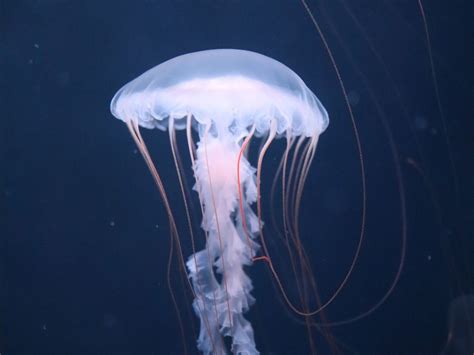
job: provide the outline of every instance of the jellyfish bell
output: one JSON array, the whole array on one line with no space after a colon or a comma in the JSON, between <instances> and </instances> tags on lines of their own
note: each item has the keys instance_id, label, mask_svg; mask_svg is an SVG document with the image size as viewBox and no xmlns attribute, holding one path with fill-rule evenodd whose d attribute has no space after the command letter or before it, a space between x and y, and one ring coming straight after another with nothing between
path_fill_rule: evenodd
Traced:
<instances>
[{"instance_id":1,"label":"jellyfish bell","mask_svg":"<svg viewBox=\"0 0 474 355\"><path fill-rule=\"evenodd\" d=\"M194 189L198 194L202 212L205 248L199 251L195 250L194 236L190 236L194 253L185 262L194 298L193 308L200 321L200 331L197 342L198 349L206 354L228 352L221 337L231 337L232 354L258 354L251 324L243 315L255 301L251 294L252 282L244 271L244 266L259 260L265 260L277 278L263 235L260 200L260 177L263 158L271 142L280 136L287 139L287 147L282 161L285 166L289 150L294 142L302 162L297 164L294 181L296 194L300 193L316 148L318 138L328 125L328 114L318 99L296 73L278 61L254 52L231 49L219 49L186 54L167 61L149 70L120 89L111 102L112 114L127 124L160 190L170 221L170 227L179 249L181 243L164 185L140 134L140 127L168 130L174 159L182 189L182 178L176 154L175 130L185 129L195 182ZM256 166L252 166L244 152L253 136L264 138ZM193 127L198 133L199 140L195 148L191 133Z\"/></svg>"},{"instance_id":2,"label":"jellyfish bell","mask_svg":"<svg viewBox=\"0 0 474 355\"><path fill-rule=\"evenodd\" d=\"M270 123L273 118L278 123L277 131L280 135L289 129L295 135L317 136L326 129L329 121L327 112L317 98L307 87L299 76L283 64L271 58L250 51L230 49L216 49L187 54L169 60L149 70L120 89L111 101L111 111L114 116L124 121L134 120L142 127L167 129L167 120L172 116L178 125L190 113L199 125L205 126L212 125L221 134L230 133L238 137L250 127L255 124L257 134L266 134L270 129Z\"/></svg>"}]
</instances>

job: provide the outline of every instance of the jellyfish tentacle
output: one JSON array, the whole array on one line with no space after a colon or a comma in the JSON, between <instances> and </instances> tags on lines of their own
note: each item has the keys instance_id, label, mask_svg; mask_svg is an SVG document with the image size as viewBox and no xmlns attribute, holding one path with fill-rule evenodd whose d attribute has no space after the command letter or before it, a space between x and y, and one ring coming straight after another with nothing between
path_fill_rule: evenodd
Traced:
<instances>
[{"instance_id":1,"label":"jellyfish tentacle","mask_svg":"<svg viewBox=\"0 0 474 355\"><path fill-rule=\"evenodd\" d=\"M365 168L361 144L358 130L356 120L349 102L346 89L335 60L331 50L319 25L312 12L308 6L305 0L301 0L301 2L312 21L325 47L337 76L349 114L351 121L358 151L361 174L362 202L361 225L358 244L348 271L338 287L332 295L323 305L312 311L308 312L301 311L291 303L283 287L283 285L270 259L268 264L284 298L290 308L297 314L304 316L310 316L319 313L331 303L345 286L351 275L359 256L365 233L366 209L366 187ZM282 187L283 192L282 195L283 200L284 216L283 220L285 235L288 233L288 225L285 219L286 209L285 186L287 157L288 151L288 143L283 160Z\"/></svg>"},{"instance_id":2,"label":"jellyfish tentacle","mask_svg":"<svg viewBox=\"0 0 474 355\"><path fill-rule=\"evenodd\" d=\"M290 209L290 205L288 201L288 192L290 187L289 185L290 177L287 177L287 171L288 161L293 144L290 140L297 142L293 152L298 152L302 140L300 139L292 138L290 130L287 133L287 144L283 159L282 176L282 212L284 231L285 243L288 253L293 273L295 277L296 286L298 294L301 296L302 292L300 280L297 276L298 275L296 263L293 251L291 247L291 243L296 244L291 229Z\"/></svg>"},{"instance_id":3,"label":"jellyfish tentacle","mask_svg":"<svg viewBox=\"0 0 474 355\"><path fill-rule=\"evenodd\" d=\"M275 206L275 196L279 178L283 179L283 170L286 151L289 149L288 144L293 144L294 140L289 143L287 138L287 145L284 153L281 158L273 179L272 184L270 195L270 206ZM283 234L277 224L276 220L276 216L273 209L271 211L271 218L273 227L277 233L277 236L285 243ZM282 200L282 206L283 204L283 198Z\"/></svg>"},{"instance_id":4,"label":"jellyfish tentacle","mask_svg":"<svg viewBox=\"0 0 474 355\"><path fill-rule=\"evenodd\" d=\"M226 295L227 310L229 318L229 321L232 328L232 315L229 298L227 279L225 260L223 249L223 244L221 232L216 203L212 180L212 175L210 171L207 144L208 131L207 130L204 139L204 148L208 178L209 186L209 190L211 194L212 206L214 212L214 216L216 221L217 233L218 237L222 263L223 279Z\"/></svg>"},{"instance_id":5,"label":"jellyfish tentacle","mask_svg":"<svg viewBox=\"0 0 474 355\"><path fill-rule=\"evenodd\" d=\"M239 196L235 168L239 154L242 150L237 137L213 130L206 129L201 135L201 140L198 144L197 155L194 167L194 171L200 191L199 195L203 206L204 216L202 226L208 233L206 250L198 251L196 256L198 260L197 268L190 257L187 264L191 280L202 278L206 281L205 300L209 306L217 303L218 312L217 321L212 324L212 332L233 338L231 352L236 353L257 354L252 327L249 321L245 319L244 314L255 301L251 295L252 283L250 279L245 273L244 266L252 263L253 250L257 252L258 244L252 239L249 249L239 210ZM256 201L255 170L242 152L240 171L241 177L243 210L246 216L248 237L256 239L259 225L250 205ZM198 341L198 348L206 354L211 354L209 339L205 333L201 332ZM213 264L209 264L209 254Z\"/></svg>"},{"instance_id":6,"label":"jellyfish tentacle","mask_svg":"<svg viewBox=\"0 0 474 355\"><path fill-rule=\"evenodd\" d=\"M305 157L306 152L309 146L307 143L305 144L306 137L302 136L297 140L297 145L292 155L292 160L290 169L289 174L287 186L287 195L286 200L288 205L287 209L289 212L289 216L293 215L296 206L295 203L296 190L298 185L298 179L301 175L301 170L305 159L298 158L301 157ZM292 231L295 227L291 217L288 222ZM304 146L303 150L299 157L299 152L302 146ZM296 166L296 162L298 163Z\"/></svg>"},{"instance_id":7,"label":"jellyfish tentacle","mask_svg":"<svg viewBox=\"0 0 474 355\"><path fill-rule=\"evenodd\" d=\"M191 131L192 115L188 113L186 120L186 134L187 140L188 150L192 165L192 170L195 171L196 163L196 148L193 140ZM199 198L199 204L202 216L204 216L204 207L202 201L201 194L200 181L199 177L195 174L195 190L197 191ZM205 237L206 241L206 249L208 264L208 268L212 271L212 259L209 248L209 235L207 230L204 230ZM212 295L215 320L215 322L218 323L217 297L216 290L212 289L213 297ZM194 254L193 258L196 269L198 268L196 257ZM223 340L221 336L220 339L221 347L223 347Z\"/></svg>"},{"instance_id":8,"label":"jellyfish tentacle","mask_svg":"<svg viewBox=\"0 0 474 355\"><path fill-rule=\"evenodd\" d=\"M169 122L169 128L168 126L170 144L173 158L176 170L181 191L184 205L188 228L190 235L191 244L193 253L194 261L197 265L196 256L195 258L196 251L195 242L195 238L192 225L191 217L185 191L183 179L182 165L181 165L177 149L175 132L174 123L174 118L170 115ZM205 326L212 343L213 350L215 353L216 348L214 343L216 339L213 339L212 333L210 329L209 320L204 316ZM197 280L196 285L197 283L196 297L202 298L203 296L202 286L200 280ZM204 308L206 304L203 302Z\"/></svg>"},{"instance_id":9,"label":"jellyfish tentacle","mask_svg":"<svg viewBox=\"0 0 474 355\"><path fill-rule=\"evenodd\" d=\"M240 169L240 163L242 156L255 132L255 126L254 124L250 132L244 140L241 147L237 160L237 184L239 199L239 208L240 214L242 221L242 225L247 241L248 247L250 251L250 255L255 255L255 251L252 248L248 229L244 211L243 202L243 195L241 186Z\"/></svg>"},{"instance_id":10,"label":"jellyfish tentacle","mask_svg":"<svg viewBox=\"0 0 474 355\"><path fill-rule=\"evenodd\" d=\"M442 125L443 133L446 145L452 178L456 205L455 207L459 209L460 198L459 177L453 153L452 143L450 137L446 118L441 101L441 96L438 82L437 73L434 61L433 52L431 41L431 37L427 19L422 0L418 0L418 4L423 24L425 34L432 79L436 99L437 107Z\"/></svg>"},{"instance_id":11,"label":"jellyfish tentacle","mask_svg":"<svg viewBox=\"0 0 474 355\"><path fill-rule=\"evenodd\" d=\"M173 245L175 241L178 246L177 254L180 255L180 259L181 263L184 263L184 259L181 250L178 233L174 217L160 176L153 162L143 139L140 133L138 124L133 120L126 120L127 126L140 152L146 163L157 186L163 201L168 217L170 228L170 251L168 261L167 284L175 311L178 318L178 323L183 341L184 352L187 354L187 350L184 331L183 324L173 289L171 284L170 273L173 251ZM188 279L188 283L191 290L193 293L192 287Z\"/></svg>"},{"instance_id":12,"label":"jellyfish tentacle","mask_svg":"<svg viewBox=\"0 0 474 355\"><path fill-rule=\"evenodd\" d=\"M268 261L269 256L267 252L267 248L263 232L262 214L261 203L261 181L262 165L263 159L270 145L273 141L276 135L276 131L277 127L276 124L276 120L273 119L271 122L270 132L267 139L260 152L258 157L257 170L257 213L259 228L259 234L263 249L265 253L263 260Z\"/></svg>"}]
</instances>

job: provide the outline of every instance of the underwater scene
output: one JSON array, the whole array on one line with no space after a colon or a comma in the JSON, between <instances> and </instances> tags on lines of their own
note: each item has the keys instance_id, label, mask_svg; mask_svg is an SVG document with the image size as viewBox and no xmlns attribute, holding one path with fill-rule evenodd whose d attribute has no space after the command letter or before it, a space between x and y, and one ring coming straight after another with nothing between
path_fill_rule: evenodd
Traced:
<instances>
[{"instance_id":1,"label":"underwater scene","mask_svg":"<svg viewBox=\"0 0 474 355\"><path fill-rule=\"evenodd\" d=\"M474 347L474 7L471 1L383 0L193 0L0 0L0 162L0 355L154 355L231 354L306 355L473 355Z\"/></svg>"}]
</instances>

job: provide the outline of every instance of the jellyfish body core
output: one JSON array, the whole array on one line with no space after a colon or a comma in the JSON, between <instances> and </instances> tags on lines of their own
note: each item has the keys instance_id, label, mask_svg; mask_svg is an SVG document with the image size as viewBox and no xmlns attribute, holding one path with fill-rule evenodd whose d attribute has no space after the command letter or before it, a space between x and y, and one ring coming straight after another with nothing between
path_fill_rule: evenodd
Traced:
<instances>
[{"instance_id":1,"label":"jellyfish body core","mask_svg":"<svg viewBox=\"0 0 474 355\"><path fill-rule=\"evenodd\" d=\"M149 70L120 89L111 101L111 110L114 116L126 122L160 190L170 221L171 232L180 248L177 228L164 186L140 134L139 127L168 130L173 153L181 186L182 178L176 155L175 130L186 129L188 145L195 181L194 189L198 194L203 218L201 226L205 233L206 248L197 252L192 237L193 253L185 263L194 297L193 308L200 321L200 330L197 342L198 349L205 354L224 354L228 352L222 340L222 336L231 337L233 354L258 354L251 324L243 315L255 301L251 294L252 283L242 267L264 257L273 269L263 234L260 201L260 179L262 160L271 142L278 137L286 137L287 145L281 165L285 166L290 147L295 145L301 161L293 167L294 200L298 201L320 135L328 125L327 112L316 97L296 74L286 66L266 56L243 50L221 49L198 52L176 57ZM263 139L256 166L252 166L246 155L246 147L252 137ZM195 148L191 133L192 127L198 132L199 140Z\"/></svg>"}]
</instances>

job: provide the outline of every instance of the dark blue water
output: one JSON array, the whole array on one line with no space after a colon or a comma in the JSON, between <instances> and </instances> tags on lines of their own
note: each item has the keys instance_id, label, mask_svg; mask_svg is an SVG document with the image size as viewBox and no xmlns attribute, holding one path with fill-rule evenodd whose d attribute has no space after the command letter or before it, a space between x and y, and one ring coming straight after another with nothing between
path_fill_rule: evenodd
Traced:
<instances>
[{"instance_id":1,"label":"dark blue water","mask_svg":"<svg viewBox=\"0 0 474 355\"><path fill-rule=\"evenodd\" d=\"M179 268L174 262L171 275L185 332L183 341L167 284L167 262L170 247L168 222L159 194L124 124L109 113L109 100L122 85L153 66L181 54L210 48L239 48L259 52L283 62L299 74L327 108L332 122L321 138L302 202L301 233L323 300L331 296L349 266L358 241L361 213L361 176L353 129L334 68L308 13L299 1L175 0L99 1L37 0L5 0L0 2L0 110L0 354L171 354L196 353L195 339L198 323L188 304L192 303L188 290L183 295ZM325 321L340 321L360 315L379 301L390 286L399 264L405 214L407 247L400 280L390 297L373 313L358 321L331 328L312 328L313 349L319 354L472 354L473 335L473 301L451 303L459 296L472 294L474 277L473 92L473 9L469 1L424 1L434 66L431 66L423 20L417 1L324 1L308 1L331 49L343 79L358 126L364 158L367 187L367 219L364 245L350 282L324 313ZM249 268L257 301L248 315L253 324L258 349L264 354L310 354L311 350L304 321L290 312L274 289L264 262ZM143 133L172 198L180 197L166 133L151 130ZM185 256L190 255L184 216L177 199L177 217L181 223ZM269 225L271 207L281 214L281 208L267 203L264 216ZM264 191L269 193L273 176L264 173ZM280 268L284 279L291 281L290 271ZM439 90L439 103L436 98L433 67ZM270 156L274 162L279 157L277 148ZM178 145L186 152L184 139Z\"/></svg>"}]
</instances>

